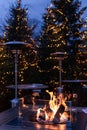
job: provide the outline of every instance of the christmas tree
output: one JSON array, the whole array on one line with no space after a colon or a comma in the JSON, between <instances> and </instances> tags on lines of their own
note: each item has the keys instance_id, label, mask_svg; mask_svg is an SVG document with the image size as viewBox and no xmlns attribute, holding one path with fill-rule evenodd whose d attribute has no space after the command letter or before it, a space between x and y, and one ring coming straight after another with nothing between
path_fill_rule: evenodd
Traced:
<instances>
[{"instance_id":1,"label":"christmas tree","mask_svg":"<svg viewBox=\"0 0 87 130\"><path fill-rule=\"evenodd\" d=\"M22 4L21 0L18 0L17 3L13 4L10 8L9 12L9 16L6 19L6 23L4 27L4 34L2 40L3 38L3 42L16 41L20 41L26 43L27 43L27 47L23 48L22 49L21 53L19 54L18 61L18 83L26 83L26 81L31 82L31 79L28 78L28 76L26 76L25 71L29 71L29 67L30 68L34 69L33 68L32 66L36 65L37 53L35 47L35 42L33 38L32 39L33 29L33 25L31 28L29 25L28 9L22 6ZM5 53L2 60L5 62L5 66L3 66L4 70L4 75L2 76L4 80L5 84L4 82L5 85L14 84L14 55L10 49L6 51L8 52L6 53L5 51ZM5 58L6 60L3 59Z\"/></svg>"},{"instance_id":2,"label":"christmas tree","mask_svg":"<svg viewBox=\"0 0 87 130\"><path fill-rule=\"evenodd\" d=\"M50 54L56 52L67 52L67 59L64 60L63 65L63 69L62 71L63 75L63 79L77 79L78 74L77 67L78 69L77 63L77 59L78 47L82 42L82 29L84 22L85 21L81 19L82 15L86 9L86 7L85 7L81 9L81 2L77 0L52 0L51 3L50 7L48 7L46 12L43 17L44 22L43 23L41 35L40 39L41 45L39 46L40 64L42 74L44 74L44 79L45 83L48 79L48 84L54 83L53 84L53 85L58 84L58 79L59 79L58 74L59 68L58 63L57 59L53 57L52 58Z\"/></svg>"},{"instance_id":3,"label":"christmas tree","mask_svg":"<svg viewBox=\"0 0 87 130\"><path fill-rule=\"evenodd\" d=\"M28 22L29 22L28 17L28 9L23 7L22 8L21 1L22 0L18 0L16 4L11 6L9 11L10 15L8 19L7 17L6 24L4 35L4 39L7 39L4 41L8 42L6 41L21 41L31 43L33 42L32 35L32 28L29 27Z\"/></svg>"}]
</instances>

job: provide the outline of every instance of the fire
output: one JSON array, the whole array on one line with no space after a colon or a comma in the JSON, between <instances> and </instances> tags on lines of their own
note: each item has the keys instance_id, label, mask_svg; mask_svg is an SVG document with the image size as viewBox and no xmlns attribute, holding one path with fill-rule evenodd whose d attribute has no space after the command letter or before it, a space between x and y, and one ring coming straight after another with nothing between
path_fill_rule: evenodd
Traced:
<instances>
[{"instance_id":1,"label":"fire","mask_svg":"<svg viewBox=\"0 0 87 130\"><path fill-rule=\"evenodd\" d=\"M66 111L68 108L65 102L66 102L66 99L65 99L63 94L61 93L57 96L52 93L54 92L49 92L48 90L46 91L50 96L49 104L44 106L43 108L39 108L37 111L37 113L36 120L40 122L51 123L55 122L54 123L64 122L68 120L69 116L67 112Z\"/></svg>"}]
</instances>

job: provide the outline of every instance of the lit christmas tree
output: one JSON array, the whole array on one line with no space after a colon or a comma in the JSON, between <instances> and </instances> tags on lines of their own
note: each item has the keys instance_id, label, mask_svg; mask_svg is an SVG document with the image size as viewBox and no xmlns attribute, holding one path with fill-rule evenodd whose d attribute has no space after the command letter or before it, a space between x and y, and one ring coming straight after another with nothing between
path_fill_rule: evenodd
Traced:
<instances>
[{"instance_id":1,"label":"lit christmas tree","mask_svg":"<svg viewBox=\"0 0 87 130\"><path fill-rule=\"evenodd\" d=\"M26 83L26 80L29 82L27 83L31 82L31 78L30 80L27 76L25 77L24 77L25 75L25 71L27 71L29 70L27 69L32 67L33 70L33 68L32 66L36 65L37 53L35 49L35 42L33 38L32 39L33 29L33 25L31 28L29 25L28 13L28 9L23 7L22 6L21 0L18 0L16 4L12 5L9 12L10 15L8 17L6 21L6 24L4 28L4 33L3 42L15 41L19 41L27 43L29 43L28 46L29 47L23 48L23 49L21 53L19 54L18 61L18 83ZM4 81L6 81L5 85L14 84L14 57L10 49L8 52L7 50L7 56L5 53L4 57L7 58L8 63L5 63L5 68L4 73L5 77L6 77Z\"/></svg>"},{"instance_id":2,"label":"lit christmas tree","mask_svg":"<svg viewBox=\"0 0 87 130\"><path fill-rule=\"evenodd\" d=\"M28 9L22 7L21 2L21 0L18 0L16 4L14 5L12 5L12 8L11 6L9 11L10 13L9 19L8 17L6 21L7 24L5 28L4 37L4 38L6 42L9 41L21 41L25 42L32 43L34 42L32 38L32 28L29 27L28 22L29 22L28 17Z\"/></svg>"},{"instance_id":3,"label":"lit christmas tree","mask_svg":"<svg viewBox=\"0 0 87 130\"><path fill-rule=\"evenodd\" d=\"M58 72L59 70L58 61L51 57L50 54L56 52L67 52L68 56L67 59L64 60L63 65L63 69L62 71L63 75L63 79L77 79L78 74L77 71L78 68L76 58L77 60L78 47L82 42L82 34L81 30L83 26L84 22L85 21L81 19L82 15L86 9L86 7L85 7L81 9L81 2L77 0L52 0L50 7L48 8L46 13L45 13L43 18L44 20L44 24L42 27L42 31L40 40L41 44L39 48L40 62L41 71L44 75L44 77L45 83L48 79L48 84L54 83L52 84L55 85L58 81Z\"/></svg>"}]
</instances>

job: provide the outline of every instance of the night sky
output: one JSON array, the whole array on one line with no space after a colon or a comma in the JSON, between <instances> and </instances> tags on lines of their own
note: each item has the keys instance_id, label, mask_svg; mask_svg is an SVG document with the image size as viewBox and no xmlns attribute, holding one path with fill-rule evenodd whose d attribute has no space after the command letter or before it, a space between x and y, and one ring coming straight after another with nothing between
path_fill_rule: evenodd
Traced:
<instances>
[{"instance_id":1,"label":"night sky","mask_svg":"<svg viewBox=\"0 0 87 130\"><path fill-rule=\"evenodd\" d=\"M28 9L29 13L29 17L32 19L33 18L40 20L41 20L42 16L43 12L44 13L46 6L47 8L50 4L50 0L22 0L22 2L23 6L24 6L28 7L29 11ZM9 0L3 1L5 0L0 0L0 24L2 21L2 24L5 18L6 17L7 17L9 13L9 9L12 4L18 0Z\"/></svg>"},{"instance_id":2,"label":"night sky","mask_svg":"<svg viewBox=\"0 0 87 130\"><path fill-rule=\"evenodd\" d=\"M45 8L49 6L50 5L50 1L52 0L22 0L23 5L25 5L26 7L26 4L29 9L29 14L30 18L34 18L40 20L41 20L42 16L45 11ZM16 2L18 0L9 0L3 1L5 0L0 0L0 21L3 22L3 20L4 20L7 15L8 17L9 11L9 7L10 7L12 3ZM82 4L82 7L87 6L87 0L81 0Z\"/></svg>"}]
</instances>

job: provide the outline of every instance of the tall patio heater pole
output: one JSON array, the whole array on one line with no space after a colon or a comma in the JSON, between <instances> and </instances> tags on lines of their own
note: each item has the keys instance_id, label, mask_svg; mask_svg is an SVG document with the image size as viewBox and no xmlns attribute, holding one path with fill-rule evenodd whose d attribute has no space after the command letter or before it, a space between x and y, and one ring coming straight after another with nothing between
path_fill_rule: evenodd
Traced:
<instances>
[{"instance_id":1,"label":"tall patio heater pole","mask_svg":"<svg viewBox=\"0 0 87 130\"><path fill-rule=\"evenodd\" d=\"M6 46L9 50L11 50L14 55L15 60L14 58L15 68L15 101L18 97L18 91L17 93L18 87L18 83L17 76L18 78L17 72L18 74L17 66L18 60L18 56L22 49L27 43L22 42L18 41L10 41L12 42L8 42L7 41Z\"/></svg>"},{"instance_id":2,"label":"tall patio heater pole","mask_svg":"<svg viewBox=\"0 0 87 130\"><path fill-rule=\"evenodd\" d=\"M17 93L18 83L17 76L18 70L17 69L18 57L18 50L13 50L12 52L14 55L15 60L14 58L15 68L15 99L17 99Z\"/></svg>"},{"instance_id":3,"label":"tall patio heater pole","mask_svg":"<svg viewBox=\"0 0 87 130\"><path fill-rule=\"evenodd\" d=\"M15 58L15 99L17 99L17 87L18 89L17 84L18 86L17 79L17 62L18 54L16 49Z\"/></svg>"}]
</instances>

